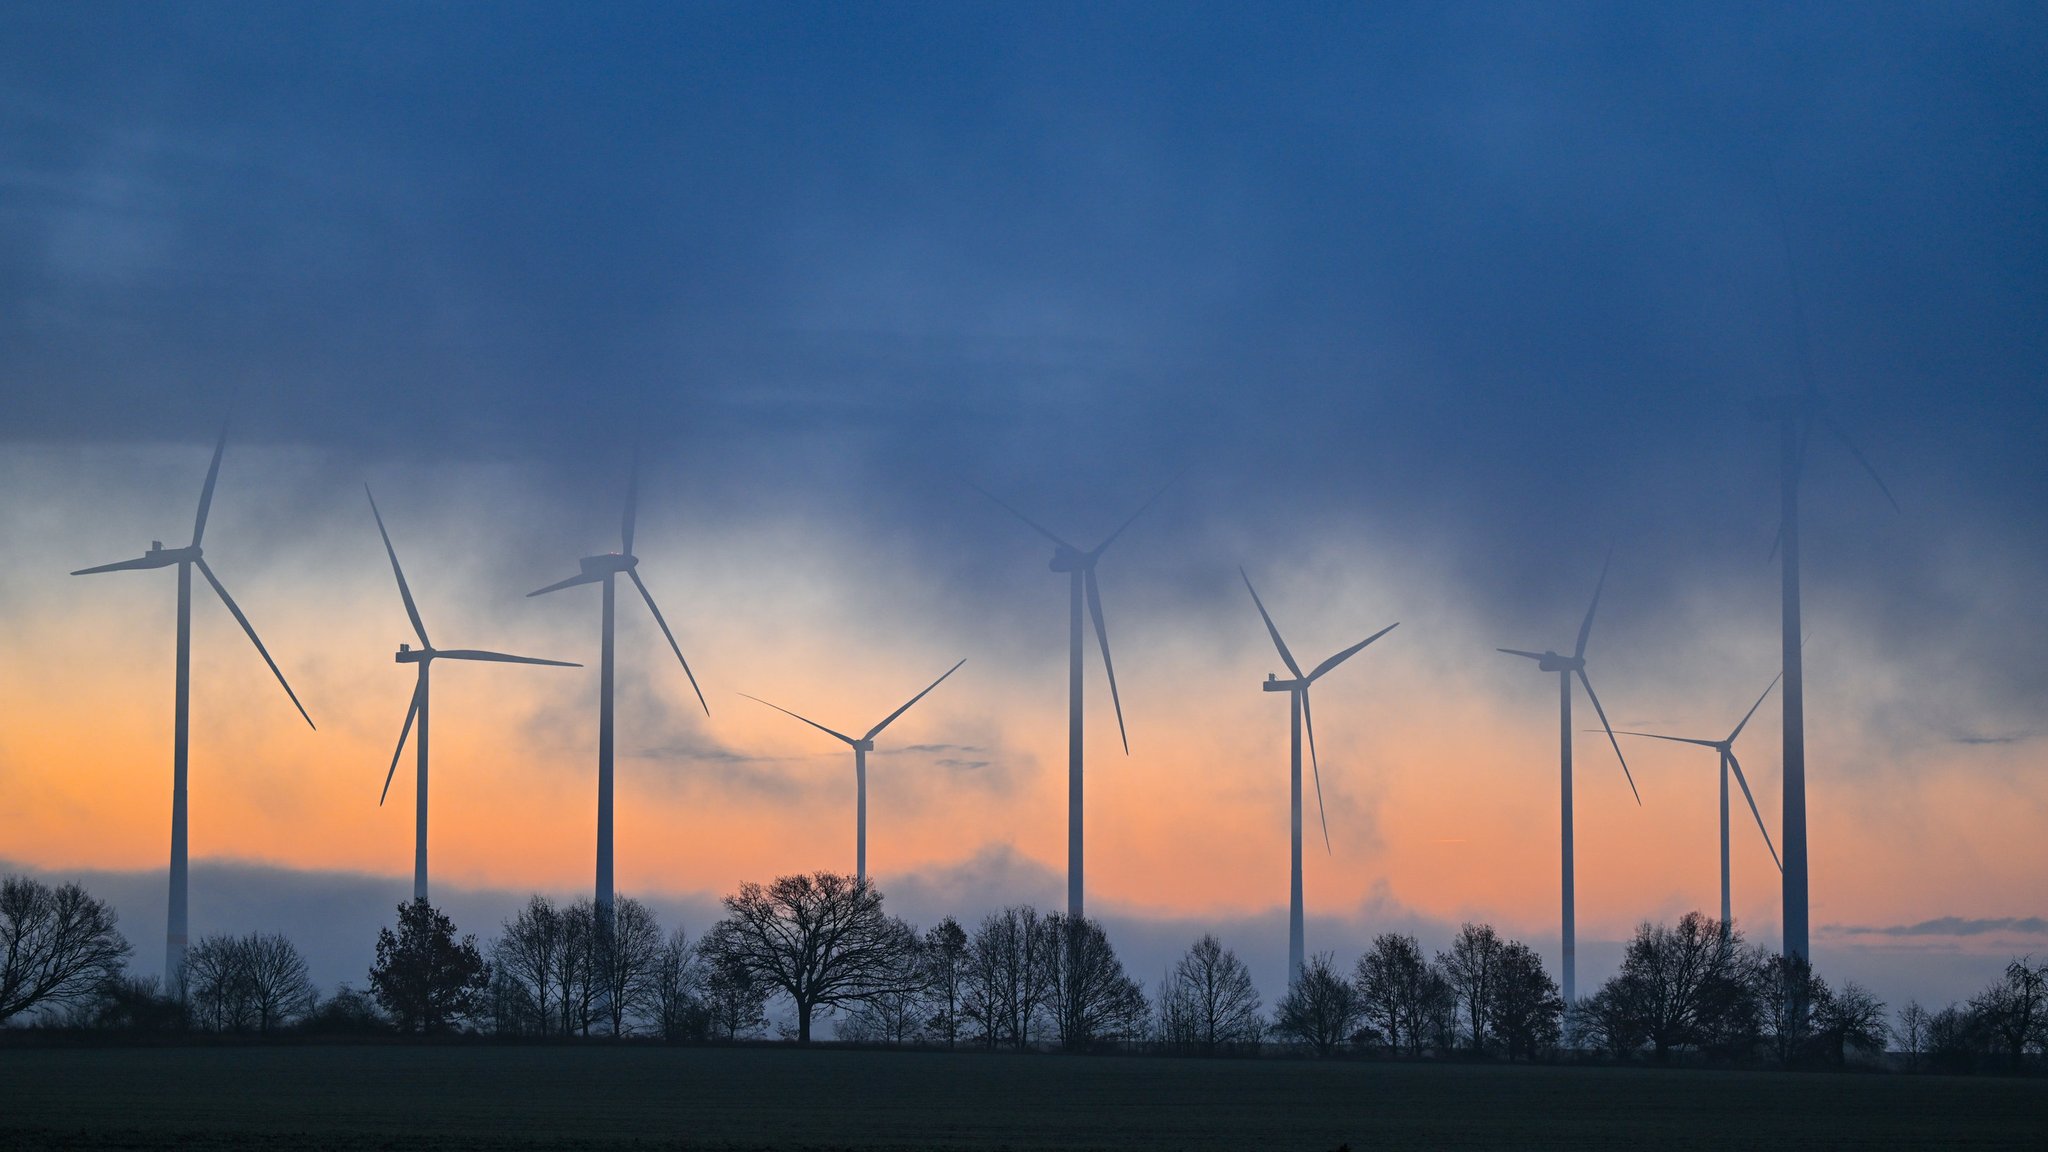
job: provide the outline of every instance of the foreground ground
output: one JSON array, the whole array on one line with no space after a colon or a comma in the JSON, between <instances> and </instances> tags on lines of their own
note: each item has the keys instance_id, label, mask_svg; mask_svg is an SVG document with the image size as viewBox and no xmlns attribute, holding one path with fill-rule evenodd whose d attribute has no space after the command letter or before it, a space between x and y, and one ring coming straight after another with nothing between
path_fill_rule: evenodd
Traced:
<instances>
[{"instance_id":1,"label":"foreground ground","mask_svg":"<svg viewBox=\"0 0 2048 1152\"><path fill-rule=\"evenodd\" d=\"M745 1149L1234 1149L1638 1147L1729 1149L1756 1147L2048 1147L2048 1083L2040 1080L1586 1068L1187 1060L783 1049L310 1046L0 1050L0 1148L224 1148L427 1149L597 1147Z\"/></svg>"}]
</instances>

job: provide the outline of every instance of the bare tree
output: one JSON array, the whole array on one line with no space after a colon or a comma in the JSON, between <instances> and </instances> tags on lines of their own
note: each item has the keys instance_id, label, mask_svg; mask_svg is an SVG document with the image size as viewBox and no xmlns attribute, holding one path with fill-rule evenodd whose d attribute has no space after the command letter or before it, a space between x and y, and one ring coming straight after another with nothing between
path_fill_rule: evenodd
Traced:
<instances>
[{"instance_id":1,"label":"bare tree","mask_svg":"<svg viewBox=\"0 0 2048 1152\"><path fill-rule=\"evenodd\" d=\"M704 958L705 969L700 988L701 1003L705 1013L707 1031L712 1038L729 1041L751 1038L760 1034L767 1024L765 1009L769 995L769 989L758 982L753 973L727 957L713 953ZM700 956L705 951L700 941Z\"/></svg>"},{"instance_id":2,"label":"bare tree","mask_svg":"<svg viewBox=\"0 0 2048 1152\"><path fill-rule=\"evenodd\" d=\"M596 930L595 906L591 899L583 897L560 911L560 930L553 968L557 1009L563 1035L588 1034L595 995L596 982L592 977Z\"/></svg>"},{"instance_id":3,"label":"bare tree","mask_svg":"<svg viewBox=\"0 0 2048 1152\"><path fill-rule=\"evenodd\" d=\"M1050 945L1045 919L1029 905L1004 909L985 918L970 940L963 1000L963 1014L976 1026L979 1038L991 1048L1005 1043L1022 1048L1030 1044L1031 1029L1047 997L1045 951Z\"/></svg>"},{"instance_id":4,"label":"bare tree","mask_svg":"<svg viewBox=\"0 0 2048 1152\"><path fill-rule=\"evenodd\" d=\"M1473 1052L1483 1051L1499 973L1499 967L1503 944L1491 926L1465 923L1454 938L1450 952L1437 954L1437 965L1449 981L1463 1007Z\"/></svg>"},{"instance_id":5,"label":"bare tree","mask_svg":"<svg viewBox=\"0 0 2048 1152\"><path fill-rule=\"evenodd\" d=\"M1816 1008L1827 1001L1831 994L1825 982L1804 958L1759 951L1747 968L1749 989L1764 1037L1768 1040L1781 1064L1797 1063L1811 1052L1815 1038Z\"/></svg>"},{"instance_id":6,"label":"bare tree","mask_svg":"<svg viewBox=\"0 0 2048 1152\"><path fill-rule=\"evenodd\" d=\"M1429 966L1415 937L1386 932L1375 938L1372 947L1357 961L1354 977L1364 1021L1379 1035L1392 1053L1419 1056L1428 1038L1428 1011L1432 996L1447 990L1435 986L1443 979Z\"/></svg>"},{"instance_id":7,"label":"bare tree","mask_svg":"<svg viewBox=\"0 0 2048 1152\"><path fill-rule=\"evenodd\" d=\"M671 1041L701 1036L706 1026L700 994L704 973L696 945L689 940L683 928L678 927L663 943L649 983L653 1018L660 1034Z\"/></svg>"},{"instance_id":8,"label":"bare tree","mask_svg":"<svg viewBox=\"0 0 2048 1152\"><path fill-rule=\"evenodd\" d=\"M933 974L926 957L923 939L914 936L897 960L900 970L881 990L853 1005L837 1029L837 1038L857 1042L903 1044L916 1040L926 1024Z\"/></svg>"},{"instance_id":9,"label":"bare tree","mask_svg":"<svg viewBox=\"0 0 2048 1152\"><path fill-rule=\"evenodd\" d=\"M204 1030L219 1032L246 1031L252 1022L246 985L247 975L243 952L235 938L224 935L203 937L188 949L183 971L187 1003L194 1023Z\"/></svg>"},{"instance_id":10,"label":"bare tree","mask_svg":"<svg viewBox=\"0 0 2048 1152\"><path fill-rule=\"evenodd\" d=\"M318 999L306 961L292 942L281 934L258 934L245 936L240 942L243 958L245 986L257 1030L266 1033L297 1021L312 1011Z\"/></svg>"},{"instance_id":11,"label":"bare tree","mask_svg":"<svg viewBox=\"0 0 2048 1152\"><path fill-rule=\"evenodd\" d=\"M1333 957L1326 952L1311 957L1276 1008L1273 1030L1280 1035L1309 1045L1318 1056L1328 1056L1347 1039L1359 1020L1360 1012L1357 990L1335 971Z\"/></svg>"},{"instance_id":12,"label":"bare tree","mask_svg":"<svg viewBox=\"0 0 2048 1152\"><path fill-rule=\"evenodd\" d=\"M90 896L75 883L53 888L27 876L10 876L0 881L0 1023L31 1009L69 1006L90 999L99 987L119 975L131 948L116 929L116 914L110 906Z\"/></svg>"},{"instance_id":13,"label":"bare tree","mask_svg":"<svg viewBox=\"0 0 2048 1152\"><path fill-rule=\"evenodd\" d=\"M848 875L822 872L780 877L767 886L751 882L723 900L728 914L709 934L706 946L722 963L749 973L755 982L788 996L796 1011L798 1043L810 1042L814 1014L872 998L900 985L906 979L902 956L914 946L915 936L906 925L882 912L882 893L871 884Z\"/></svg>"},{"instance_id":14,"label":"bare tree","mask_svg":"<svg viewBox=\"0 0 2048 1152\"><path fill-rule=\"evenodd\" d=\"M1043 982L1047 990L1046 1003L1053 1031L1063 1048L1080 1051L1111 1035L1134 994L1141 1003L1144 993L1127 975L1099 923L1056 912L1046 918L1046 945L1038 957L1044 968Z\"/></svg>"},{"instance_id":15,"label":"bare tree","mask_svg":"<svg viewBox=\"0 0 2048 1152\"><path fill-rule=\"evenodd\" d=\"M1661 1061L1673 1047L1712 1045L1726 1033L1730 1019L1742 1013L1746 996L1740 934L1699 912L1689 912L1672 927L1647 923L1640 925L1625 952L1620 972L1601 989L1601 1009L1614 1017L1609 1040L1634 1034L1650 1044Z\"/></svg>"},{"instance_id":16,"label":"bare tree","mask_svg":"<svg viewBox=\"0 0 2048 1152\"><path fill-rule=\"evenodd\" d=\"M2020 1068L2029 1047L2039 1048L2048 1034L2048 962L2036 965L2030 955L2009 962L2001 980L1970 1001L1970 1012L1980 1023L1985 1033L2008 1058L2013 1068Z\"/></svg>"},{"instance_id":17,"label":"bare tree","mask_svg":"<svg viewBox=\"0 0 2048 1152\"><path fill-rule=\"evenodd\" d=\"M1160 1030L1167 1043L1212 1055L1230 1045L1256 1042L1265 1030L1260 998L1242 961L1213 935L1206 934L1191 945L1169 973L1161 993Z\"/></svg>"},{"instance_id":18,"label":"bare tree","mask_svg":"<svg viewBox=\"0 0 2048 1152\"><path fill-rule=\"evenodd\" d=\"M1893 1031L1901 1046L1910 1068L1918 1068L1926 1050L1930 1015L1924 1007L1915 1000L1909 1000L1897 1015L1897 1024Z\"/></svg>"},{"instance_id":19,"label":"bare tree","mask_svg":"<svg viewBox=\"0 0 2048 1152\"><path fill-rule=\"evenodd\" d=\"M555 993L557 966L563 959L563 917L547 897L535 893L513 919L506 922L490 949L493 970L507 1003L501 1004L501 1015L522 1032L529 1022L542 1036L547 1034L554 1019L550 1009Z\"/></svg>"},{"instance_id":20,"label":"bare tree","mask_svg":"<svg viewBox=\"0 0 2048 1152\"><path fill-rule=\"evenodd\" d=\"M1563 1003L1557 983L1550 977L1536 953L1520 941L1509 941L1500 949L1494 991L1489 1010L1489 1024L1493 1034L1505 1044L1510 1061L1518 1054L1534 1059L1540 1051L1555 1045L1560 1037Z\"/></svg>"},{"instance_id":21,"label":"bare tree","mask_svg":"<svg viewBox=\"0 0 2048 1152\"><path fill-rule=\"evenodd\" d=\"M967 977L969 961L968 937L963 927L949 915L925 933L921 950L929 993L924 1030L930 1037L951 1047L956 1044L961 1032L963 987Z\"/></svg>"},{"instance_id":22,"label":"bare tree","mask_svg":"<svg viewBox=\"0 0 2048 1152\"><path fill-rule=\"evenodd\" d=\"M1824 1047L1827 1060L1839 1066L1845 1064L1849 1048L1882 1052L1890 1033L1885 1021L1885 1004L1866 989L1852 981L1847 981L1816 1005L1815 1018L1816 1037Z\"/></svg>"},{"instance_id":23,"label":"bare tree","mask_svg":"<svg viewBox=\"0 0 2048 1152\"><path fill-rule=\"evenodd\" d=\"M652 1006L651 980L664 943L660 928L650 910L638 900L621 896L614 903L608 931L594 933L591 972L600 989L597 1003L605 1009L611 1036L626 1036L629 1021L644 1015Z\"/></svg>"}]
</instances>

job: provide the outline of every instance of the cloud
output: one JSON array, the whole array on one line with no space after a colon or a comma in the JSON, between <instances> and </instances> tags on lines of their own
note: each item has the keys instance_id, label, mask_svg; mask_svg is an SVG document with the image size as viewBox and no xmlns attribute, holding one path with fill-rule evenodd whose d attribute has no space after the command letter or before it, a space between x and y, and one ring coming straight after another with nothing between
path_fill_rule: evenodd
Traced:
<instances>
[{"instance_id":1,"label":"cloud","mask_svg":"<svg viewBox=\"0 0 2048 1152\"><path fill-rule=\"evenodd\" d=\"M2018 732L2009 734L1998 735L1965 734L1952 737L1954 744L1969 746L1989 746L2010 745L2026 741L2032 738L2032 732Z\"/></svg>"},{"instance_id":2,"label":"cloud","mask_svg":"<svg viewBox=\"0 0 2048 1152\"><path fill-rule=\"evenodd\" d=\"M1967 918L1948 916L1906 924L1878 926L1846 925L1828 925L1825 930L1842 934L1902 938L1935 937L1971 937L1995 934L2007 934L2048 936L2048 918L2039 917Z\"/></svg>"}]
</instances>

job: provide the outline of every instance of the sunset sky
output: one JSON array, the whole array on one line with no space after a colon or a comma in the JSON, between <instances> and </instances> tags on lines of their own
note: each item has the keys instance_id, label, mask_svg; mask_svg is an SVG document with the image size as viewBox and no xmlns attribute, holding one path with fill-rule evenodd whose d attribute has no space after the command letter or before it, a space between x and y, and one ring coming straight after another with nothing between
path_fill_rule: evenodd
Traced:
<instances>
[{"instance_id":1,"label":"sunset sky","mask_svg":"<svg viewBox=\"0 0 2048 1152\"><path fill-rule=\"evenodd\" d=\"M1041 540L971 488L981 484L1085 548L1179 474L1101 563L1102 588L1131 746L1123 755L1098 657L1089 652L1088 895L1148 982L1167 953L1213 927L1280 991L1287 875L1287 703L1256 683L1280 667L1236 572L1245 565L1297 655L1313 662L1397 620L1400 627L1316 686L1330 852L1312 830L1306 877L1312 951L1482 918L1556 956L1558 849L1555 681L1494 647L1568 649L1605 555L1615 557L1588 660L1614 726L1721 737L1777 672L1776 445L1750 404L1811 379L1900 501L1897 513L1838 442L1815 441L1805 493L1808 765L1816 964L1895 998L1961 999L2013 954L2048 952L2048 393L2048 18L2031 5L1781 7L1402 5L325 6L72 4L10 8L0 33L0 865L138 895L120 907L142 971L160 965L170 778L173 573L65 574L186 540L213 436L234 415L206 550L320 727L310 732L203 583L195 596L191 827L194 931L320 928L322 892L368 893L315 975L359 981L377 921L411 891L412 756L376 805L413 679L390 655L410 634L361 486L372 485L435 642L585 662L583 670L442 664L435 673L432 877L486 934L524 892L587 893L593 866L597 592L523 597L615 547L630 448L643 459L638 555L712 707L708 721L644 608L620 599L618 884L702 925L718 893L783 872L853 868L853 770L844 747L738 693L859 732L964 656L967 665L887 732L870 761L869 869L913 919L1064 900L1066 583ZM1714 755L1703 748L1627 742L1640 808L1602 736L1577 742L1580 988L1599 981L1633 924L1718 906ZM1737 810L1734 909L1753 940L1777 944L1779 878L1746 810ZM1775 839L1780 791L1776 694L1737 745Z\"/></svg>"}]
</instances>

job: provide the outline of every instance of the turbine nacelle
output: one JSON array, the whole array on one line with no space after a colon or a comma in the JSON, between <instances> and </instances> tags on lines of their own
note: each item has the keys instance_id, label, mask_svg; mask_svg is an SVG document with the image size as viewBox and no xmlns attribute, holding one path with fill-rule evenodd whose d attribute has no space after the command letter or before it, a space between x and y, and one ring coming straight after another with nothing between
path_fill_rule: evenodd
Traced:
<instances>
[{"instance_id":1,"label":"turbine nacelle","mask_svg":"<svg viewBox=\"0 0 2048 1152\"><path fill-rule=\"evenodd\" d=\"M620 553L609 553L601 555L581 558L579 562L582 575L588 577L601 577L606 575L631 571L638 563L637 557L630 554Z\"/></svg>"},{"instance_id":2,"label":"turbine nacelle","mask_svg":"<svg viewBox=\"0 0 2048 1152\"><path fill-rule=\"evenodd\" d=\"M1270 673L1262 685L1262 690L1268 692L1284 692L1307 688L1311 682L1306 678L1298 679L1281 680L1274 674Z\"/></svg>"},{"instance_id":3,"label":"turbine nacelle","mask_svg":"<svg viewBox=\"0 0 2048 1152\"><path fill-rule=\"evenodd\" d=\"M429 646L414 650L410 644L402 643L399 647L394 658L396 663L424 663L429 661L436 655L436 651Z\"/></svg>"},{"instance_id":4,"label":"turbine nacelle","mask_svg":"<svg viewBox=\"0 0 2048 1152\"><path fill-rule=\"evenodd\" d=\"M1539 659L1539 670L1546 672L1574 672L1583 670L1585 663L1584 657L1573 657L1561 655L1553 651L1546 650Z\"/></svg>"},{"instance_id":5,"label":"turbine nacelle","mask_svg":"<svg viewBox=\"0 0 2048 1152\"><path fill-rule=\"evenodd\" d=\"M1057 548L1049 564L1050 571L1065 573L1090 570L1094 565L1096 554L1082 553L1070 547L1062 546Z\"/></svg>"}]
</instances>

